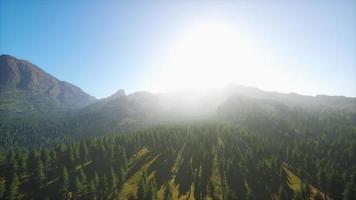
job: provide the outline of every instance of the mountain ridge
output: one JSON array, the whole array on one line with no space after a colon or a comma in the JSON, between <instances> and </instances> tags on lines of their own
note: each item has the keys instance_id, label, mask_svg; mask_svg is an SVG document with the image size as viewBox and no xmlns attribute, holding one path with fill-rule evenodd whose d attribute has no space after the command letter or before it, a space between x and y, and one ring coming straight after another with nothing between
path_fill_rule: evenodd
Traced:
<instances>
[{"instance_id":1,"label":"mountain ridge","mask_svg":"<svg viewBox=\"0 0 356 200\"><path fill-rule=\"evenodd\" d=\"M213 121L226 122L247 127L256 127L256 122L273 126L276 122L289 123L306 118L320 120L318 119L338 120L342 123L356 124L356 98L346 97L336 97L323 95L313 96L265 91L257 88L235 85L230 85L222 89L194 90L182 90L177 92L157 93L142 91L126 94L122 88L107 98L96 100L75 86L55 78L31 63L11 57L0 56L0 132L11 129L16 140L19 138L36 137L39 132L46 137L57 138L65 135L72 137L109 134L115 132L125 132L130 130L165 124L187 123L199 121ZM22 74L21 67L28 70Z\"/></svg>"},{"instance_id":2,"label":"mountain ridge","mask_svg":"<svg viewBox=\"0 0 356 200\"><path fill-rule=\"evenodd\" d=\"M57 78L46 72L39 67L25 60L19 59L9 55L0 55L0 95L1 97L0 110L9 113L45 112L78 108L88 105L96 101L95 97L88 94L83 91L78 87L65 81L58 80Z\"/></svg>"}]
</instances>

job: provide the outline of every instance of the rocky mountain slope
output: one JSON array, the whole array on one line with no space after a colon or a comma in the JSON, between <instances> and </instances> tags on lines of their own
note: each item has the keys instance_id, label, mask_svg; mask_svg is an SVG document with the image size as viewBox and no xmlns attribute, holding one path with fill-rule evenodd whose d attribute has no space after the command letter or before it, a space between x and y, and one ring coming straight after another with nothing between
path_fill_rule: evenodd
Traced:
<instances>
[{"instance_id":1,"label":"rocky mountain slope","mask_svg":"<svg viewBox=\"0 0 356 200\"><path fill-rule=\"evenodd\" d=\"M69 83L62 81L47 73L38 67L27 61L18 59L8 55L0 55L0 110L1 114L24 114L38 112L47 112L70 109L79 108L86 106L94 102L96 99L83 91L78 87Z\"/></svg>"}]
</instances>

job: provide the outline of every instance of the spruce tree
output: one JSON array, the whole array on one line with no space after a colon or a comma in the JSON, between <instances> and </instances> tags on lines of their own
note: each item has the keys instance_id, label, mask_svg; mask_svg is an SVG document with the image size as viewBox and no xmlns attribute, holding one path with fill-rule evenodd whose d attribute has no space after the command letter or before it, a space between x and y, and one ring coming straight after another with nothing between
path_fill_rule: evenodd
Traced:
<instances>
[{"instance_id":1,"label":"spruce tree","mask_svg":"<svg viewBox=\"0 0 356 200\"><path fill-rule=\"evenodd\" d=\"M94 180L91 180L89 186L89 199L95 199L96 195L96 185Z\"/></svg>"},{"instance_id":2,"label":"spruce tree","mask_svg":"<svg viewBox=\"0 0 356 200\"><path fill-rule=\"evenodd\" d=\"M345 188L343 194L343 200L355 200L356 198L356 188L354 184L352 183L348 183Z\"/></svg>"},{"instance_id":3,"label":"spruce tree","mask_svg":"<svg viewBox=\"0 0 356 200\"><path fill-rule=\"evenodd\" d=\"M11 177L8 183L7 192L7 198L5 199L12 200L18 199L17 198L19 194L18 192L19 186L19 182L18 178L17 173L14 173Z\"/></svg>"},{"instance_id":4,"label":"spruce tree","mask_svg":"<svg viewBox=\"0 0 356 200\"><path fill-rule=\"evenodd\" d=\"M247 189L246 200L255 200L256 199L255 196L250 188Z\"/></svg>"},{"instance_id":5,"label":"spruce tree","mask_svg":"<svg viewBox=\"0 0 356 200\"><path fill-rule=\"evenodd\" d=\"M278 192L279 196L279 200L288 200L288 194L284 187L283 186L282 184L279 188Z\"/></svg>"},{"instance_id":6,"label":"spruce tree","mask_svg":"<svg viewBox=\"0 0 356 200\"><path fill-rule=\"evenodd\" d=\"M301 192L300 191L296 191L294 194L293 200L305 200Z\"/></svg>"},{"instance_id":7,"label":"spruce tree","mask_svg":"<svg viewBox=\"0 0 356 200\"><path fill-rule=\"evenodd\" d=\"M0 181L0 199L3 199L5 192L6 187L5 186L5 182L4 181Z\"/></svg>"},{"instance_id":8,"label":"spruce tree","mask_svg":"<svg viewBox=\"0 0 356 200\"><path fill-rule=\"evenodd\" d=\"M165 186L164 196L164 200L171 200L172 198L172 194L171 189L169 183L166 183Z\"/></svg>"},{"instance_id":9,"label":"spruce tree","mask_svg":"<svg viewBox=\"0 0 356 200\"><path fill-rule=\"evenodd\" d=\"M143 200L145 197L145 190L146 190L144 181L145 180L141 179L139 185L137 195L138 199L142 199Z\"/></svg>"},{"instance_id":10,"label":"spruce tree","mask_svg":"<svg viewBox=\"0 0 356 200\"><path fill-rule=\"evenodd\" d=\"M81 199L82 191L82 185L80 180L79 177L75 177L74 186L73 191L76 198L77 199Z\"/></svg>"},{"instance_id":11,"label":"spruce tree","mask_svg":"<svg viewBox=\"0 0 356 200\"><path fill-rule=\"evenodd\" d=\"M309 184L308 180L307 180L301 184L301 194L304 199L309 199L310 195L310 191Z\"/></svg>"},{"instance_id":12,"label":"spruce tree","mask_svg":"<svg viewBox=\"0 0 356 200\"><path fill-rule=\"evenodd\" d=\"M85 172L83 169L83 167L81 167L78 171L78 173L80 180L82 183L86 183L86 179L87 179Z\"/></svg>"},{"instance_id":13,"label":"spruce tree","mask_svg":"<svg viewBox=\"0 0 356 200\"><path fill-rule=\"evenodd\" d=\"M115 173L113 169L114 168L110 168L110 178L109 176L110 182L110 189L115 189L117 186L117 178Z\"/></svg>"},{"instance_id":14,"label":"spruce tree","mask_svg":"<svg viewBox=\"0 0 356 200\"><path fill-rule=\"evenodd\" d=\"M314 200L323 200L324 199L321 194L320 192L317 192L315 196L314 195Z\"/></svg>"},{"instance_id":15,"label":"spruce tree","mask_svg":"<svg viewBox=\"0 0 356 200\"><path fill-rule=\"evenodd\" d=\"M214 186L211 180L209 180L208 187L209 196L214 200L216 198L214 196L215 190Z\"/></svg>"},{"instance_id":16,"label":"spruce tree","mask_svg":"<svg viewBox=\"0 0 356 200\"><path fill-rule=\"evenodd\" d=\"M40 158L38 156L36 159L36 163L33 176L34 176L35 184L37 189L42 189L40 188L44 187L45 183L45 179L46 179L45 175L44 168L43 164Z\"/></svg>"},{"instance_id":17,"label":"spruce tree","mask_svg":"<svg viewBox=\"0 0 356 200\"><path fill-rule=\"evenodd\" d=\"M60 197L62 200L64 200L68 197L67 196L69 189L69 177L68 172L66 167L63 167L62 170L61 175L59 181L59 189L60 187L59 191Z\"/></svg>"}]
</instances>

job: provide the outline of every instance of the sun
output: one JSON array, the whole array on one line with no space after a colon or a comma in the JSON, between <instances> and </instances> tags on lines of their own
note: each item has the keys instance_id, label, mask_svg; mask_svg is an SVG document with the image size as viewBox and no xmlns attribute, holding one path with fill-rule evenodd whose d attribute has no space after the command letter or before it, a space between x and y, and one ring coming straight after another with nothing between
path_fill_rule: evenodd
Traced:
<instances>
[{"instance_id":1,"label":"sun","mask_svg":"<svg viewBox=\"0 0 356 200\"><path fill-rule=\"evenodd\" d=\"M232 83L251 85L252 86L256 85L260 79L261 74L255 71L263 72L262 66L266 66L265 59L260 56L264 55L257 50L259 50L253 42L240 32L238 28L224 23L203 23L188 30L181 35L176 41L165 57L157 74L156 90L162 91L184 89L220 88Z\"/></svg>"}]
</instances>

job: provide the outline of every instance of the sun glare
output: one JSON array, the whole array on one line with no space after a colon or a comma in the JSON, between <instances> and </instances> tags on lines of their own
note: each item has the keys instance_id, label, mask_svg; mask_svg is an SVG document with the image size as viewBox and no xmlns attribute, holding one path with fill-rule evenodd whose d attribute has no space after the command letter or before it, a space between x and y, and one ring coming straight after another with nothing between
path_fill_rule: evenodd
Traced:
<instances>
[{"instance_id":1,"label":"sun glare","mask_svg":"<svg viewBox=\"0 0 356 200\"><path fill-rule=\"evenodd\" d=\"M250 85L258 85L259 75L265 71L261 66L267 66L267 58L262 58L263 54L257 51L257 47L243 35L235 27L219 23L202 24L184 33L177 41L166 57L160 69L158 80L160 80L157 86L158 90L169 90L191 88L195 89L210 88L217 88L225 86L230 83L234 83Z\"/></svg>"}]
</instances>

